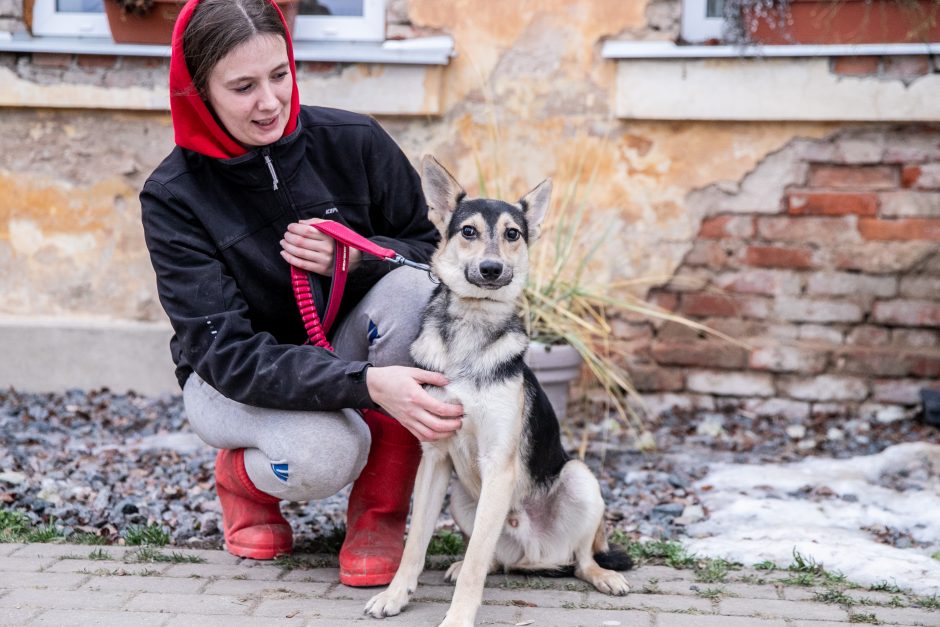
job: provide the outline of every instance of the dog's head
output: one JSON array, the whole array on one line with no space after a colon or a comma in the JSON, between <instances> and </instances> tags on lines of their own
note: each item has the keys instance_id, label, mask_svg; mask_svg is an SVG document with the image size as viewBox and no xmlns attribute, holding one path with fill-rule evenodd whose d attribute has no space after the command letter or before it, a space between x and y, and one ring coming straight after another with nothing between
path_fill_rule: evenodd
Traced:
<instances>
[{"instance_id":1,"label":"dog's head","mask_svg":"<svg viewBox=\"0 0 940 627\"><path fill-rule=\"evenodd\" d=\"M464 190L443 166L429 154L422 159L422 185L429 209L429 217L441 233L442 241L432 261L433 268L440 280L459 296L504 301L514 300L524 288L528 272L528 246L538 237L540 226L549 206L552 184L548 178L514 204L492 199L468 199Z\"/></svg>"}]
</instances>

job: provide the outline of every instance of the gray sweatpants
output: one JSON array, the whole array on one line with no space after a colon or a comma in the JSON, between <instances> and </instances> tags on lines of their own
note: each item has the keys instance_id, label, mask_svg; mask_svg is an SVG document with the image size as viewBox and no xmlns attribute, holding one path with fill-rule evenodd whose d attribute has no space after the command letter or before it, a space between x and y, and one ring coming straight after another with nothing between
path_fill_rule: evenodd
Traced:
<instances>
[{"instance_id":1,"label":"gray sweatpants","mask_svg":"<svg viewBox=\"0 0 940 627\"><path fill-rule=\"evenodd\" d=\"M230 449L245 448L245 466L251 481L262 491L285 500L302 501L324 498L336 493L357 477L365 465L370 447L370 431L355 409L330 412L276 410L246 405L226 398L194 373L188 378L183 391L184 408L191 425L200 438L213 447ZM380 280L338 326L332 343L336 353L347 360L366 360L376 366L413 365L408 349L419 331L420 317L434 287L425 272L403 267L391 272Z\"/></svg>"}]
</instances>

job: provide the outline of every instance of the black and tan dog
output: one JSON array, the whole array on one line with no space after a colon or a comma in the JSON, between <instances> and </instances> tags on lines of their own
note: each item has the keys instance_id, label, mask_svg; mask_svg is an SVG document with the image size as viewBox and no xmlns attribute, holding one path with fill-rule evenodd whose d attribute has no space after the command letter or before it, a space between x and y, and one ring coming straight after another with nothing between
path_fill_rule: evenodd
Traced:
<instances>
[{"instance_id":1,"label":"black and tan dog","mask_svg":"<svg viewBox=\"0 0 940 627\"><path fill-rule=\"evenodd\" d=\"M459 400L465 411L462 429L449 439L425 444L416 482L410 528L401 565L388 589L370 599L365 612L380 618L399 614L414 591L453 470L458 475L451 494L451 515L469 539L464 561L454 564L445 576L457 586L443 626L471 626L481 602L486 574L498 569L521 571L571 571L603 592L620 596L628 592L627 581L618 571L631 567L627 555L609 550L604 525L604 505L597 480L582 462L569 459L561 444L558 421L544 392L523 360L529 342L518 308L528 273L528 246L536 239L551 197L551 182L546 180L515 204L486 199L468 199L463 189L436 160L427 155L422 161L422 180L431 218L443 236L431 265L440 282L425 312L420 334L410 349L418 367L444 373L450 382L446 389L434 388L448 400Z\"/></svg>"}]
</instances>

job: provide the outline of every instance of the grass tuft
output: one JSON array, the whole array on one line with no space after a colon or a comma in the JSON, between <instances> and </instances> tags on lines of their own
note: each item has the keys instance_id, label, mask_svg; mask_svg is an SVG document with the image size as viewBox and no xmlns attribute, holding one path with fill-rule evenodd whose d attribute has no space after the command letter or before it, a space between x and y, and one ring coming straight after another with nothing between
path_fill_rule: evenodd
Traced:
<instances>
[{"instance_id":1,"label":"grass tuft","mask_svg":"<svg viewBox=\"0 0 940 627\"><path fill-rule=\"evenodd\" d=\"M879 625L881 623L873 613L853 613L849 615L849 622L856 624L872 624Z\"/></svg>"},{"instance_id":2,"label":"grass tuft","mask_svg":"<svg viewBox=\"0 0 940 627\"><path fill-rule=\"evenodd\" d=\"M133 525L124 530L123 537L126 544L132 546L166 546L169 542L170 538L168 533L159 525L155 524L151 524L146 526L138 525Z\"/></svg>"},{"instance_id":3,"label":"grass tuft","mask_svg":"<svg viewBox=\"0 0 940 627\"><path fill-rule=\"evenodd\" d=\"M456 556L463 555L465 548L463 534L447 530L439 530L434 535L431 540L427 550L427 555L437 555Z\"/></svg>"}]
</instances>

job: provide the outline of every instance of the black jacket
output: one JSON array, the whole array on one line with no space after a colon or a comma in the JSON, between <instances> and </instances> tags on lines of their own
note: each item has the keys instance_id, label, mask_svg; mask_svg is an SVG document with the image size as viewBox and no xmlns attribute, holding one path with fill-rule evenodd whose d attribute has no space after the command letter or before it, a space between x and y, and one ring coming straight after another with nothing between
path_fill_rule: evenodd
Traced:
<instances>
[{"instance_id":1,"label":"black jacket","mask_svg":"<svg viewBox=\"0 0 940 627\"><path fill-rule=\"evenodd\" d=\"M428 261L438 238L429 220L417 173L388 134L371 118L343 111L302 106L297 130L274 144L233 159L214 159L177 146L146 181L140 196L145 237L157 278L158 295L175 331L170 348L181 387L193 371L228 398L255 406L286 409L330 410L373 406L364 381L366 362L348 362L321 348L303 344L307 338L292 293L289 265L279 256L280 242L290 222L316 217L339 221L377 243L418 261ZM378 279L393 268L388 262L366 256L349 278L341 313L348 311ZM326 291L329 279L321 278Z\"/></svg>"}]
</instances>

